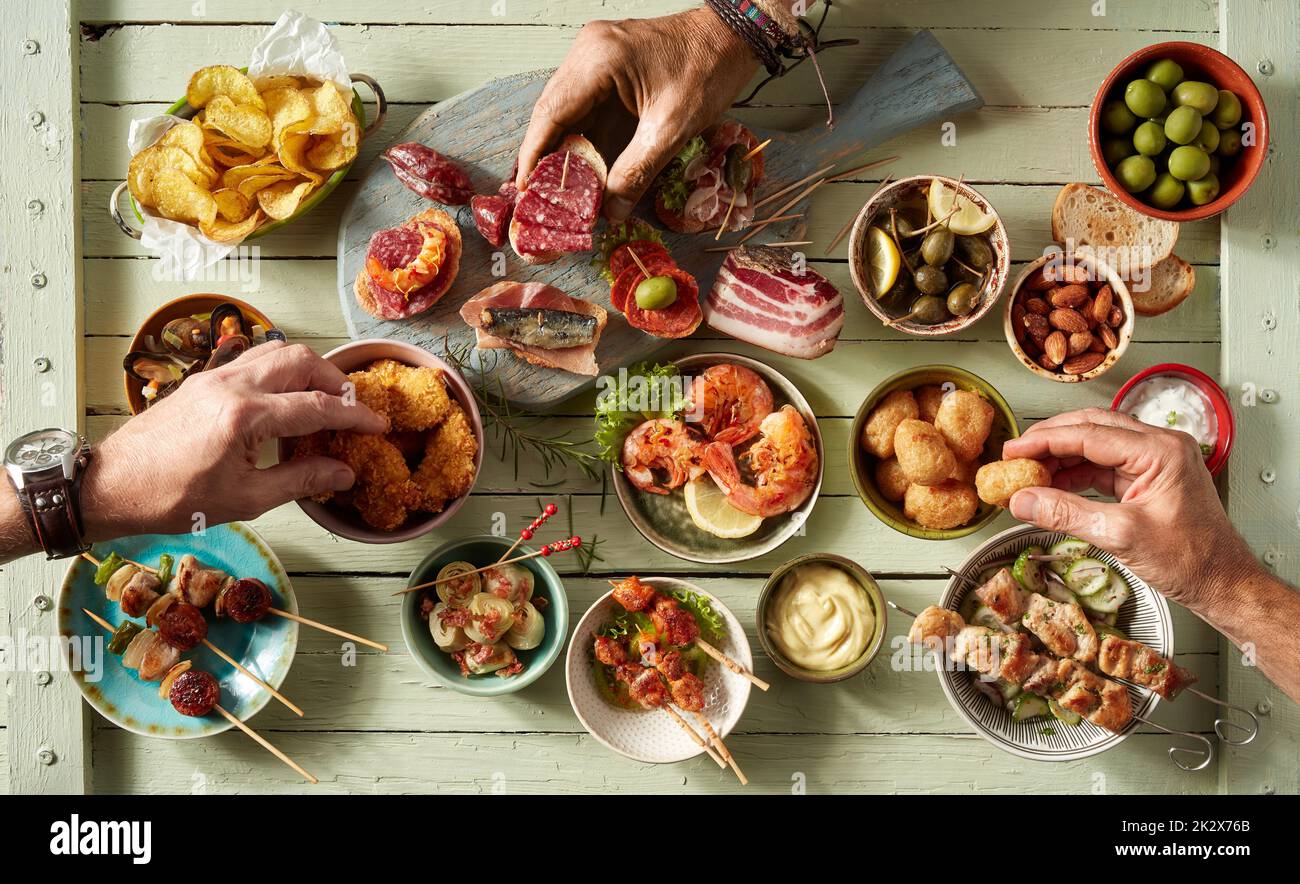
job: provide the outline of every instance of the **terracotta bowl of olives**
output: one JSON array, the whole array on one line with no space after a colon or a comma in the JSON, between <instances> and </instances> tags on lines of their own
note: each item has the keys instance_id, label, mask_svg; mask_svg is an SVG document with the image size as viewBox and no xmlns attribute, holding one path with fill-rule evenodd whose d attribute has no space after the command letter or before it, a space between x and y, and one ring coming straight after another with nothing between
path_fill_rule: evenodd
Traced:
<instances>
[{"instance_id":1,"label":"terracotta bowl of olives","mask_svg":"<svg viewBox=\"0 0 1300 884\"><path fill-rule=\"evenodd\" d=\"M849 242L849 262L852 279L868 309L887 326L914 335L930 337L949 335L971 326L992 309L1008 280L1010 265L1010 248L1007 234L999 216L987 199L964 182L939 176L928 175L905 178L882 187L867 201L855 220Z\"/></svg>"},{"instance_id":2,"label":"terracotta bowl of olives","mask_svg":"<svg viewBox=\"0 0 1300 884\"><path fill-rule=\"evenodd\" d=\"M1142 214L1176 222L1198 220L1215 216L1237 201L1252 186L1268 154L1269 121L1261 94L1246 72L1227 56L1202 44L1175 41L1151 45L1132 54L1114 69L1099 88L1091 109L1089 142L1092 159L1106 187L1123 202Z\"/></svg>"}]
</instances>

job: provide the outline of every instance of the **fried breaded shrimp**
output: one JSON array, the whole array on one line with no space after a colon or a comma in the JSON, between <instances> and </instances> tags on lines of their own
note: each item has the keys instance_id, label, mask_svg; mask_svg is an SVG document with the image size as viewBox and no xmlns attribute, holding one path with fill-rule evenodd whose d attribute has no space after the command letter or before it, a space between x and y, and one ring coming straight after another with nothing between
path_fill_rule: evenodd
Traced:
<instances>
[{"instance_id":1,"label":"fried breaded shrimp","mask_svg":"<svg viewBox=\"0 0 1300 884\"><path fill-rule=\"evenodd\" d=\"M368 407L377 413L385 417L389 417L390 396L384 376L378 372L368 371L355 371L348 374L348 380L352 383L355 396L355 401Z\"/></svg>"},{"instance_id":2,"label":"fried breaded shrimp","mask_svg":"<svg viewBox=\"0 0 1300 884\"><path fill-rule=\"evenodd\" d=\"M332 434L326 429L306 436L298 437L295 441L290 460L296 460L316 456L330 456L329 448ZM321 503L328 502L334 496L334 492L327 490L311 497L312 500Z\"/></svg>"},{"instance_id":3,"label":"fried breaded shrimp","mask_svg":"<svg viewBox=\"0 0 1300 884\"><path fill-rule=\"evenodd\" d=\"M383 437L342 431L335 434L329 450L330 455L346 463L356 474L353 502L365 523L380 530L390 531L400 527L407 517L409 510L420 503L420 490L412 483L409 469L399 449Z\"/></svg>"},{"instance_id":4,"label":"fried breaded shrimp","mask_svg":"<svg viewBox=\"0 0 1300 884\"><path fill-rule=\"evenodd\" d=\"M430 434L426 444L424 458L411 478L422 494L422 500L417 508L431 512L440 512L449 500L453 500L469 492L475 478L475 460L478 449L478 443L466 414L459 404L451 402L446 418Z\"/></svg>"},{"instance_id":5,"label":"fried breaded shrimp","mask_svg":"<svg viewBox=\"0 0 1300 884\"><path fill-rule=\"evenodd\" d=\"M447 415L451 404L441 370L436 368L408 366L389 359L373 362L368 371L381 377L388 394L387 413L394 430L427 430L441 423Z\"/></svg>"}]
</instances>

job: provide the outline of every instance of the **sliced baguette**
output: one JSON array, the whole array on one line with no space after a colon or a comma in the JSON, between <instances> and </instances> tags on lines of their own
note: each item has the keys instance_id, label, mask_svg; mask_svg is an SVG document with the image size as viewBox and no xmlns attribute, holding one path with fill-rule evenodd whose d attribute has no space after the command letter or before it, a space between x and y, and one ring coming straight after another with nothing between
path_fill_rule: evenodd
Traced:
<instances>
[{"instance_id":1,"label":"sliced baguette","mask_svg":"<svg viewBox=\"0 0 1300 884\"><path fill-rule=\"evenodd\" d=\"M1148 267L1156 265L1171 255L1179 234L1179 227L1177 223L1149 217L1136 212L1105 190L1078 183L1071 183L1062 188L1053 206L1051 222L1053 240L1063 245L1088 245L1100 251L1100 257L1112 266L1132 262L1137 266ZM1126 255L1123 261L1107 256L1114 249L1128 249L1135 260ZM1128 268L1115 266L1122 272Z\"/></svg>"},{"instance_id":2,"label":"sliced baguette","mask_svg":"<svg viewBox=\"0 0 1300 884\"><path fill-rule=\"evenodd\" d=\"M1195 268L1175 255L1171 255L1149 269L1149 286L1142 290L1137 281L1126 279L1135 310L1139 314L1147 316L1159 315L1173 309L1189 296L1195 287Z\"/></svg>"},{"instance_id":3,"label":"sliced baguette","mask_svg":"<svg viewBox=\"0 0 1300 884\"><path fill-rule=\"evenodd\" d=\"M608 171L605 161L599 152L589 140L580 135L568 135L554 152L571 152L586 161L596 173L602 189L606 186ZM517 239L520 227L519 221L512 217L508 232L509 241L516 254L528 264L543 264L555 261L567 253L556 251L537 253L525 253L517 246ZM527 182L524 188L517 196L521 198L527 189Z\"/></svg>"}]
</instances>

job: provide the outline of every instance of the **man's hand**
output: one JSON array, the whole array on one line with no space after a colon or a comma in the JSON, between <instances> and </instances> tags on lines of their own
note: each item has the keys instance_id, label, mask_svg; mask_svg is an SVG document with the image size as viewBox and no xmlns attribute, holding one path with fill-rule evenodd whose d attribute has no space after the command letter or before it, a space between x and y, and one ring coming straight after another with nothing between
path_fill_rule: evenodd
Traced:
<instances>
[{"instance_id":1,"label":"man's hand","mask_svg":"<svg viewBox=\"0 0 1300 884\"><path fill-rule=\"evenodd\" d=\"M1195 608L1212 602L1242 575L1258 570L1258 564L1226 517L1196 441L1187 433L1149 426L1127 415L1097 408L1062 414L1034 425L1022 436L1004 443L1004 458L1028 457L1042 461L1054 474L1054 488L1021 489L1010 501L1013 516L1047 529L1068 532L1116 555L1152 586L1175 601ZM1119 501L1111 504L1087 499L1076 493L1092 488Z\"/></svg>"},{"instance_id":2,"label":"man's hand","mask_svg":"<svg viewBox=\"0 0 1300 884\"><path fill-rule=\"evenodd\" d=\"M348 466L327 457L305 458L258 470L258 451L267 440L305 435L324 429L377 433L386 431L386 419L343 395L346 375L305 346L273 342L254 348L226 366L189 377L174 393L131 420L96 448L83 484L82 507L88 538L95 541L139 533L177 533L191 530L195 514L201 514L208 525L255 517L283 503L327 490L351 488L355 478Z\"/></svg>"},{"instance_id":3,"label":"man's hand","mask_svg":"<svg viewBox=\"0 0 1300 884\"><path fill-rule=\"evenodd\" d=\"M747 45L730 31L708 7L662 17L618 22L593 21L582 28L562 64L550 79L535 106L520 150L517 180L520 189L541 157L568 132L584 132L602 147L623 147L609 172L604 205L605 216L615 221L624 220L661 170L689 140L711 124L727 109L758 67Z\"/></svg>"}]
</instances>

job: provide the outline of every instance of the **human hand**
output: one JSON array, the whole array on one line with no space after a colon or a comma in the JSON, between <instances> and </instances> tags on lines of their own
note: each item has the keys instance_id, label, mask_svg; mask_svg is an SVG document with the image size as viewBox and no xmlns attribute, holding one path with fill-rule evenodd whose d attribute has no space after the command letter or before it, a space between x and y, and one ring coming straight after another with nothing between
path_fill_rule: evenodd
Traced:
<instances>
[{"instance_id":1,"label":"human hand","mask_svg":"<svg viewBox=\"0 0 1300 884\"><path fill-rule=\"evenodd\" d=\"M1197 608L1227 590L1240 576L1259 567L1226 516L1196 441L1188 433L1150 426L1124 414L1096 408L1062 414L1033 425L1025 434L1004 444L1003 458L1036 458L1054 473L1053 488L1026 488L1014 494L1009 506L1014 517L1046 529L1067 532L1117 556L1159 592L1182 604ZM1116 504L1082 498L1077 493L1091 488L1116 499Z\"/></svg>"},{"instance_id":2,"label":"human hand","mask_svg":"<svg viewBox=\"0 0 1300 884\"><path fill-rule=\"evenodd\" d=\"M538 160L568 132L583 132L598 142L609 140L623 147L608 175L603 211L610 220L623 221L662 169L690 139L714 122L730 105L758 67L747 45L727 28L709 8L699 8L663 17L615 22L593 21L584 26L536 103L519 154L517 185L521 189ZM609 132L608 140L596 133L597 129Z\"/></svg>"},{"instance_id":3,"label":"human hand","mask_svg":"<svg viewBox=\"0 0 1300 884\"><path fill-rule=\"evenodd\" d=\"M255 517L285 502L325 491L350 489L355 478L350 467L329 457L307 457L259 470L258 451L266 440L306 435L324 429L377 433L386 431L386 419L344 395L346 375L304 345L276 341L255 347L229 364L187 378L175 392L131 420L96 447L83 484L81 505L89 541L141 533L178 533L191 530L197 515L208 525Z\"/></svg>"}]
</instances>

